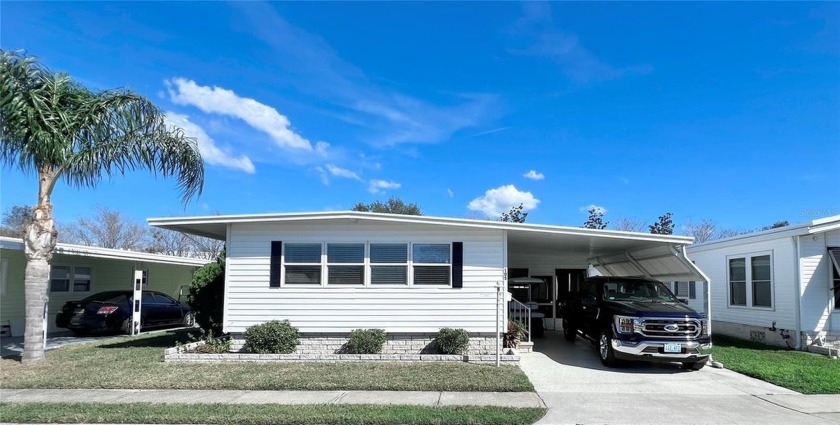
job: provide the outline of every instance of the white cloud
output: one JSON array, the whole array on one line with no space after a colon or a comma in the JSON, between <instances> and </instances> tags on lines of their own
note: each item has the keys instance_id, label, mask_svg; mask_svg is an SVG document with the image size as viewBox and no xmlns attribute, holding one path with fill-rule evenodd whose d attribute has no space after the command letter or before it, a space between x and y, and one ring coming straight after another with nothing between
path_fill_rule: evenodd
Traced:
<instances>
[{"instance_id":1,"label":"white cloud","mask_svg":"<svg viewBox=\"0 0 840 425\"><path fill-rule=\"evenodd\" d=\"M513 185L506 185L487 190L483 196L472 200L468 205L469 210L482 212L486 217L499 217L502 213L522 204L524 210L530 210L536 208L540 200L534 197L532 193L524 191L520 191Z\"/></svg>"},{"instance_id":2,"label":"white cloud","mask_svg":"<svg viewBox=\"0 0 840 425\"><path fill-rule=\"evenodd\" d=\"M370 77L361 69L341 57L339 53L321 37L291 24L270 3L238 2L236 10L242 14L249 31L273 49L271 57L266 59L265 68L273 73L275 67L285 72L287 77L283 83L293 85L312 98L311 103L321 105L322 112L333 116L361 129L361 141L378 146L393 146L401 144L434 143L444 142L460 131L484 125L500 114L501 102L497 95L484 93L436 93L433 100L421 99L392 88L404 84L378 84L379 77Z\"/></svg>"},{"instance_id":3,"label":"white cloud","mask_svg":"<svg viewBox=\"0 0 840 425\"><path fill-rule=\"evenodd\" d=\"M212 113L234 117L242 120L252 127L268 134L277 145L283 148L317 152L323 154L330 145L325 142L317 142L314 147L310 141L293 131L289 119L274 108L250 98L241 97L231 90L219 87L200 86L195 81L182 78L174 78L165 82L172 102L177 104L194 106L206 113Z\"/></svg>"},{"instance_id":4,"label":"white cloud","mask_svg":"<svg viewBox=\"0 0 840 425\"><path fill-rule=\"evenodd\" d=\"M387 190L392 189L399 189L401 186L401 184L396 182L376 179L370 181L370 183L368 191L372 193L377 194L383 193Z\"/></svg>"},{"instance_id":5,"label":"white cloud","mask_svg":"<svg viewBox=\"0 0 840 425\"><path fill-rule=\"evenodd\" d=\"M190 121L188 116L172 112L166 112L166 120L169 125L174 125L183 129L186 135L195 138L204 161L210 164L239 170L251 174L255 173L255 168L249 157L243 155L236 157L217 146L214 141L201 127Z\"/></svg>"},{"instance_id":6,"label":"white cloud","mask_svg":"<svg viewBox=\"0 0 840 425\"><path fill-rule=\"evenodd\" d=\"M580 211L582 212L589 213L587 212L593 209L594 209L602 214L606 214L607 213L607 209L605 207L593 204L590 204L590 205L583 207L580 208Z\"/></svg>"},{"instance_id":7,"label":"white cloud","mask_svg":"<svg viewBox=\"0 0 840 425\"><path fill-rule=\"evenodd\" d=\"M523 177L533 180L542 180L545 178L543 174L536 171L532 169L523 175Z\"/></svg>"},{"instance_id":8,"label":"white cloud","mask_svg":"<svg viewBox=\"0 0 840 425\"><path fill-rule=\"evenodd\" d=\"M450 198L454 197L454 191L453 193L452 189L447 188L447 193Z\"/></svg>"},{"instance_id":9,"label":"white cloud","mask_svg":"<svg viewBox=\"0 0 840 425\"><path fill-rule=\"evenodd\" d=\"M358 174L350 170L342 168L332 164L327 164L326 167L330 174L336 177L346 178L358 180L362 180L361 179Z\"/></svg>"}]
</instances>

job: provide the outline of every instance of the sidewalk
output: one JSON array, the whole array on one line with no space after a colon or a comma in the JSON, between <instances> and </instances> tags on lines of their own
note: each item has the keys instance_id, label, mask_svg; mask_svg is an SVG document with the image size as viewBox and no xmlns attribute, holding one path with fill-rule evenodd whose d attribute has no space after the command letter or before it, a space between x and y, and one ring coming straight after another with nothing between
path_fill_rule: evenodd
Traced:
<instances>
[{"instance_id":1,"label":"sidewalk","mask_svg":"<svg viewBox=\"0 0 840 425\"><path fill-rule=\"evenodd\" d=\"M128 403L239 404L282 404L286 405L329 404L349 405L354 404L441 406L493 406L523 408L533 407L540 408L546 407L541 398L534 392L448 392L426 391L260 391L238 390L165 390L83 389L0 389L0 401L7 403L61 402L66 403L107 403L111 404Z\"/></svg>"}]
</instances>

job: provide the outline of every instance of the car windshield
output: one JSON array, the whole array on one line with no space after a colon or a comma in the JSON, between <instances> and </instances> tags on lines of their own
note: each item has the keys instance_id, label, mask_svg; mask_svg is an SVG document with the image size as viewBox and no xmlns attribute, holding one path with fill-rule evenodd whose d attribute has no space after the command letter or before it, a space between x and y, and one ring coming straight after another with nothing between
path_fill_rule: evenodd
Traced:
<instances>
[{"instance_id":1,"label":"car windshield","mask_svg":"<svg viewBox=\"0 0 840 425\"><path fill-rule=\"evenodd\" d=\"M82 300L84 302L95 302L120 303L124 302L126 299L126 293L118 291L108 291L94 294Z\"/></svg>"},{"instance_id":2,"label":"car windshield","mask_svg":"<svg viewBox=\"0 0 840 425\"><path fill-rule=\"evenodd\" d=\"M678 302L677 299L665 285L659 282L643 281L609 281L604 283L604 298L608 300L619 301L644 301L667 302Z\"/></svg>"}]
</instances>

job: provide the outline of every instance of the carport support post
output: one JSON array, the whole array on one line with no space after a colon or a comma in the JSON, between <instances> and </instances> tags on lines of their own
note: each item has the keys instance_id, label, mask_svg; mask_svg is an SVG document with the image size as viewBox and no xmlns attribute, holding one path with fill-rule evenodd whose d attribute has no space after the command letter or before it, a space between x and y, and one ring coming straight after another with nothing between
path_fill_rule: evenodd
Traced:
<instances>
[{"instance_id":1,"label":"carport support post","mask_svg":"<svg viewBox=\"0 0 840 425\"><path fill-rule=\"evenodd\" d=\"M131 325L129 332L132 336L140 334L140 329L142 301L143 277L143 270L135 270L134 273L133 294L132 313Z\"/></svg>"},{"instance_id":2,"label":"carport support post","mask_svg":"<svg viewBox=\"0 0 840 425\"><path fill-rule=\"evenodd\" d=\"M496 367L500 367L501 345L500 322L501 322L500 318L502 301L502 290L501 282L497 282L496 287L496 338Z\"/></svg>"}]
</instances>

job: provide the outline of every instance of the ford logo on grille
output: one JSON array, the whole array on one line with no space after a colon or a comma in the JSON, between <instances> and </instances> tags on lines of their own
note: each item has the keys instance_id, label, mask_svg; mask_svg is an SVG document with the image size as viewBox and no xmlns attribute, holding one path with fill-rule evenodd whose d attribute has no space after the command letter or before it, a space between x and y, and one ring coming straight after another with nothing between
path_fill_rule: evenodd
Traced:
<instances>
[{"instance_id":1,"label":"ford logo on grille","mask_svg":"<svg viewBox=\"0 0 840 425\"><path fill-rule=\"evenodd\" d=\"M664 330L668 331L669 332L676 332L679 330L679 326L676 324L668 324L664 326Z\"/></svg>"}]
</instances>

